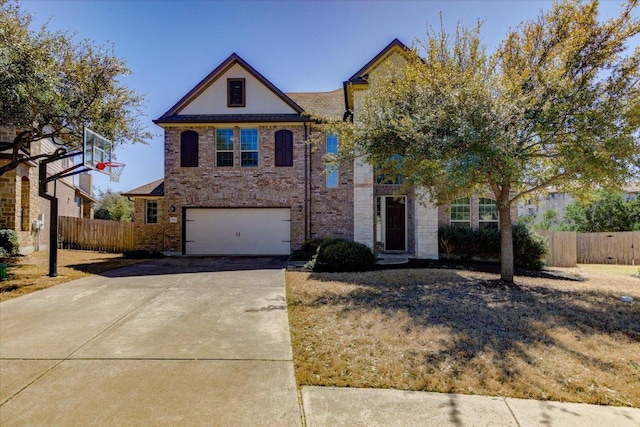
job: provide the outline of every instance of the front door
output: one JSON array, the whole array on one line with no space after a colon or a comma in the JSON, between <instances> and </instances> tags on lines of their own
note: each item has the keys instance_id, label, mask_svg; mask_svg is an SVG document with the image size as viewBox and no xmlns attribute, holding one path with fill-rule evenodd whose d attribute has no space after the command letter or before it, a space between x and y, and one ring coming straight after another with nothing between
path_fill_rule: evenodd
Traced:
<instances>
[{"instance_id":1,"label":"front door","mask_svg":"<svg viewBox=\"0 0 640 427\"><path fill-rule=\"evenodd\" d=\"M386 197L385 204L385 250L391 251L395 250L402 251L406 250L405 210L405 198L396 199L393 197Z\"/></svg>"}]
</instances>

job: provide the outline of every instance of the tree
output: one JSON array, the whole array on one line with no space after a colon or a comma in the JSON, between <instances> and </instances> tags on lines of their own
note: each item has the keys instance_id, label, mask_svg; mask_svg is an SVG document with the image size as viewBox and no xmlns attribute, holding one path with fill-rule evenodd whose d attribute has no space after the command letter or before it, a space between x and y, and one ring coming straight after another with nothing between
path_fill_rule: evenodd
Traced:
<instances>
[{"instance_id":1,"label":"tree","mask_svg":"<svg viewBox=\"0 0 640 427\"><path fill-rule=\"evenodd\" d=\"M589 232L609 232L632 231L640 227L640 222L635 211L640 204L638 201L633 201L625 202L622 192L614 191L614 192L599 190L594 201L587 203L575 201L568 205L567 208L562 228L566 230L588 233Z\"/></svg>"},{"instance_id":2,"label":"tree","mask_svg":"<svg viewBox=\"0 0 640 427\"><path fill-rule=\"evenodd\" d=\"M472 28L459 27L455 34L429 31L425 40L415 45L404 67L390 70L387 76L369 80L369 88L363 97L361 111L356 111L353 124L327 124L328 131L340 133L344 152L363 156L371 165L380 165L381 170L399 170L405 177L405 187L416 185L428 189L431 200L441 205L474 191L492 190L499 210L501 242L501 280L513 283L513 241L510 208L521 197L553 186L566 192L582 190L597 185L605 187L621 183L637 172L640 161L638 134L640 123L639 50L627 56L625 43L640 32L640 23L630 16L638 0L629 0L617 18L603 23L597 22L598 2L567 1L555 3L550 11L510 32L494 54L488 55L480 42L480 24Z\"/></svg>"},{"instance_id":3,"label":"tree","mask_svg":"<svg viewBox=\"0 0 640 427\"><path fill-rule=\"evenodd\" d=\"M124 222L130 222L133 220L134 210L134 203L119 193L115 192L108 188L107 191L99 193L99 198L94 215L94 219L100 219Z\"/></svg>"},{"instance_id":4,"label":"tree","mask_svg":"<svg viewBox=\"0 0 640 427\"><path fill-rule=\"evenodd\" d=\"M62 32L49 32L44 25L37 31L31 29L32 16L19 10L19 2L11 0L0 0L0 108L0 125L17 129L17 135L13 141L0 141L0 150L11 150L11 160L0 168L0 175L14 169L20 164L52 155L47 153L31 156L28 151L32 142L44 139L50 139L62 147L72 147L80 144L83 126L88 126L118 144L126 141L143 142L151 136L139 120L143 98L120 83L119 79L131 73L124 62L113 54L112 50L105 46L98 46L87 40L75 42L72 35Z\"/></svg>"}]
</instances>

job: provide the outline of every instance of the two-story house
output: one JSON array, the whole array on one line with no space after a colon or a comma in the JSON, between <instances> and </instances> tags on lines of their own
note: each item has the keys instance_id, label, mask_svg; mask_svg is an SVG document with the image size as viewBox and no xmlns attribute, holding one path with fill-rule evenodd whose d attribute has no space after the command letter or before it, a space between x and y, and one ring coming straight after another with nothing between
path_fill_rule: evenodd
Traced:
<instances>
[{"instance_id":1,"label":"two-story house","mask_svg":"<svg viewBox=\"0 0 640 427\"><path fill-rule=\"evenodd\" d=\"M317 135L321 130L308 115L358 120L359 105L371 79L388 71L387 64L401 64L406 56L407 47L396 39L335 90L321 93L284 93L238 55L232 54L155 122L164 129L165 159L164 178L124 194L135 200L135 217L138 247L177 254L289 254L309 239L331 236L352 239L379 251L405 253L422 258L438 258L438 226L459 215L465 207L439 209L429 202L428 195L417 188L406 194L398 194L400 184L375 174L375 168L360 159L337 165L327 161L327 156L337 152L340 142L336 135ZM465 200L467 225L481 225L481 216L497 226L497 210L491 198L470 197Z\"/></svg>"},{"instance_id":2,"label":"two-story house","mask_svg":"<svg viewBox=\"0 0 640 427\"><path fill-rule=\"evenodd\" d=\"M17 231L21 253L26 254L39 249L47 249L49 244L49 201L39 196L39 161L29 161L0 176L0 229L11 229ZM48 184L48 193L58 198L59 216L80 217L93 217L93 205L96 201L92 194L92 180L89 174L79 175L79 183L75 185L73 177L62 178ZM47 138L32 142L23 152L24 156L35 156L41 154L53 153L58 147ZM18 130L10 127L0 127L0 142L9 143L15 138ZM48 172L52 175L66 169L72 165L70 158L51 163ZM0 151L0 166L9 163L12 156L9 150Z\"/></svg>"}]
</instances>

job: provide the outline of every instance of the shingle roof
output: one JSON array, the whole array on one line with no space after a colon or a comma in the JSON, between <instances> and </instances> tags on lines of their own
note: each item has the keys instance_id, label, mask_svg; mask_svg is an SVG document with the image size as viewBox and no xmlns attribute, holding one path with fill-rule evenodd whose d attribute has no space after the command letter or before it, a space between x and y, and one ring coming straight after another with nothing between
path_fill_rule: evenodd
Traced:
<instances>
[{"instance_id":1,"label":"shingle roof","mask_svg":"<svg viewBox=\"0 0 640 427\"><path fill-rule=\"evenodd\" d=\"M330 92L309 92L285 93L308 113L319 116L338 119L342 119L345 112L345 106L344 93L343 89L337 89Z\"/></svg>"},{"instance_id":2,"label":"shingle roof","mask_svg":"<svg viewBox=\"0 0 640 427\"><path fill-rule=\"evenodd\" d=\"M215 115L175 115L165 116L153 122L158 124L181 123L231 123L240 122L244 123L263 122L302 122L309 121L309 119L298 114L219 114Z\"/></svg>"},{"instance_id":3,"label":"shingle roof","mask_svg":"<svg viewBox=\"0 0 640 427\"><path fill-rule=\"evenodd\" d=\"M121 195L129 197L134 196L164 196L164 179L159 179L157 180L134 189Z\"/></svg>"}]
</instances>

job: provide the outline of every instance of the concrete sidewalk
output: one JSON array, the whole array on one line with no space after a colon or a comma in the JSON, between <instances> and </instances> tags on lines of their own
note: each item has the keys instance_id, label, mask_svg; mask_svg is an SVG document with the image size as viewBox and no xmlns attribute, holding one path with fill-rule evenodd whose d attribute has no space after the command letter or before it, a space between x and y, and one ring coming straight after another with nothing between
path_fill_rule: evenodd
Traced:
<instances>
[{"instance_id":1,"label":"concrete sidewalk","mask_svg":"<svg viewBox=\"0 0 640 427\"><path fill-rule=\"evenodd\" d=\"M416 426L433 427L490 426L501 427L550 426L573 427L640 427L640 409L579 404L480 396L389 390L322 387L302 387L302 395L306 425L310 427L325 426Z\"/></svg>"}]
</instances>

